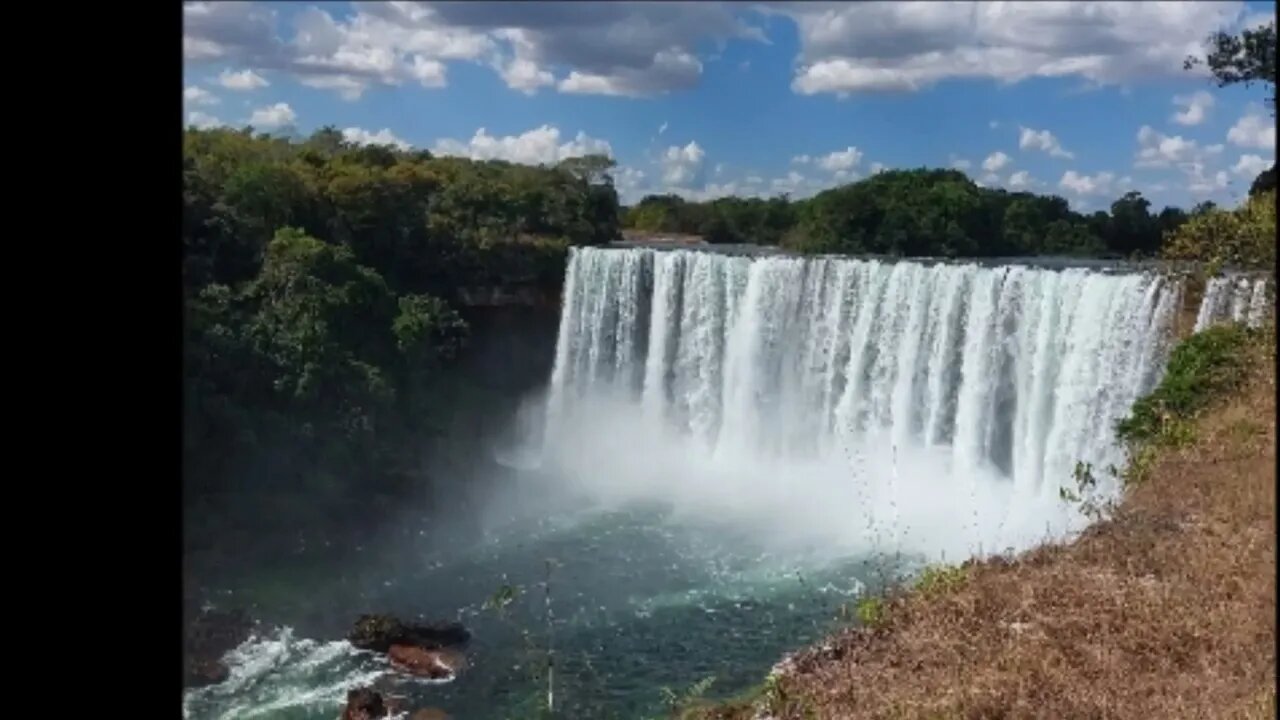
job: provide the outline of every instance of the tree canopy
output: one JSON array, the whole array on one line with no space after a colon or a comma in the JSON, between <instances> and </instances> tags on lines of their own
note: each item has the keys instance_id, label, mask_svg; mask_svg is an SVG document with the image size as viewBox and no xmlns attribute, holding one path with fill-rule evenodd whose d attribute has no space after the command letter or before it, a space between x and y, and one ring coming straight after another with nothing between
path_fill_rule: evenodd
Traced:
<instances>
[{"instance_id":1,"label":"tree canopy","mask_svg":"<svg viewBox=\"0 0 1280 720\"><path fill-rule=\"evenodd\" d=\"M648 196L623 212L622 226L644 232L696 234L713 243L754 243L780 245L802 252L937 256L1099 255L1150 256L1158 252L1163 236L1184 222L1188 214L1171 206L1155 214L1149 200L1132 190L1111 204L1110 211L1084 215L1072 210L1063 197L980 187L959 170L922 169L884 171L864 180L826 190L808 199L793 202L787 198L724 198L700 203L686 201L674 195Z\"/></svg>"},{"instance_id":2,"label":"tree canopy","mask_svg":"<svg viewBox=\"0 0 1280 720\"><path fill-rule=\"evenodd\" d=\"M1206 40L1208 51L1205 59L1188 55L1183 67L1188 70L1205 64L1221 88L1239 83L1249 87L1256 83L1262 84L1268 91L1267 103L1274 118L1275 113L1276 47L1276 29L1274 20L1264 26L1244 29L1238 34L1217 31L1209 35Z\"/></svg>"},{"instance_id":3,"label":"tree canopy","mask_svg":"<svg viewBox=\"0 0 1280 720\"><path fill-rule=\"evenodd\" d=\"M248 129L186 130L183 149L184 405L184 461L187 490L197 498L222 497L233 489L260 499L250 503L266 512L291 494L304 495L307 508L323 509L368 481L384 488L396 478L420 477L426 441L450 409L439 404L444 367L469 336L459 300L470 286L531 283L553 288L561 282L568 245L605 243L618 237L618 204L606 157L576 158L548 168L486 162L347 143L335 128L323 128L302 141L265 136Z\"/></svg>"}]
</instances>

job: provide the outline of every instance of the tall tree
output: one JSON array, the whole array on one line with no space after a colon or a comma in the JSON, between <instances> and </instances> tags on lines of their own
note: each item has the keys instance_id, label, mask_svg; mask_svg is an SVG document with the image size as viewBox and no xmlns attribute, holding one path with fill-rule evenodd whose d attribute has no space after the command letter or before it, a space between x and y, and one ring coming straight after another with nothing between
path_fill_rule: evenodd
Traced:
<instances>
[{"instance_id":1,"label":"tall tree","mask_svg":"<svg viewBox=\"0 0 1280 720\"><path fill-rule=\"evenodd\" d=\"M1273 118L1275 114L1276 34L1275 21L1264 26L1243 30L1237 35L1219 31L1209 35L1206 41L1208 48L1207 56L1203 59L1189 55L1184 62L1184 69L1190 70L1202 64L1206 64L1221 88L1242 82L1247 88L1256 83L1262 83L1269 91L1267 101Z\"/></svg>"}]
</instances>

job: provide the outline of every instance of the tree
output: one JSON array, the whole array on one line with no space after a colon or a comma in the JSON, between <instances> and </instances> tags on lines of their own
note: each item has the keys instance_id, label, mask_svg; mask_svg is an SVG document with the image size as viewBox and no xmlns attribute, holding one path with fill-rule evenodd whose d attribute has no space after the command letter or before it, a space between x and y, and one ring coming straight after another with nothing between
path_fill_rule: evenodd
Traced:
<instances>
[{"instance_id":1,"label":"tree","mask_svg":"<svg viewBox=\"0 0 1280 720\"><path fill-rule=\"evenodd\" d=\"M1276 189L1276 166L1274 162L1272 167L1261 172L1254 180L1251 185L1248 195L1251 198L1272 190Z\"/></svg>"},{"instance_id":2,"label":"tree","mask_svg":"<svg viewBox=\"0 0 1280 720\"><path fill-rule=\"evenodd\" d=\"M1276 41L1276 27L1273 21L1262 27L1242 30L1239 36L1220 31L1209 35L1206 42L1210 50L1204 60L1189 55L1184 62L1184 69L1190 70L1202 64L1207 66L1220 87L1241 83L1248 87L1260 82L1269 90L1267 101L1273 118L1275 115Z\"/></svg>"}]
</instances>

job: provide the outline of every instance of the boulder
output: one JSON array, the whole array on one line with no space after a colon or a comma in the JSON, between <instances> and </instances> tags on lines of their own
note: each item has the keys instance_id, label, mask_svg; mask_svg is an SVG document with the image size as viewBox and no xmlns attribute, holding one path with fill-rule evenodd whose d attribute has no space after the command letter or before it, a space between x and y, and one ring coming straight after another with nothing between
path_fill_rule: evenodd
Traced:
<instances>
[{"instance_id":1,"label":"boulder","mask_svg":"<svg viewBox=\"0 0 1280 720\"><path fill-rule=\"evenodd\" d=\"M373 614L361 616L347 639L357 648L386 654L393 645L414 646L425 649L435 649L465 644L470 638L470 633L461 623L451 622L419 624L405 623L389 615Z\"/></svg>"},{"instance_id":2,"label":"boulder","mask_svg":"<svg viewBox=\"0 0 1280 720\"><path fill-rule=\"evenodd\" d=\"M425 649L417 646L396 644L390 647L387 656L393 668L402 672L416 676L432 679L451 679L462 667L462 659L459 654L439 649Z\"/></svg>"},{"instance_id":3,"label":"boulder","mask_svg":"<svg viewBox=\"0 0 1280 720\"><path fill-rule=\"evenodd\" d=\"M229 670L221 659L225 654L245 641L253 631L255 624L247 614L240 610L222 611L206 609L188 616L184 634L184 684L188 687L198 687L223 682L229 676Z\"/></svg>"},{"instance_id":4,"label":"boulder","mask_svg":"<svg viewBox=\"0 0 1280 720\"><path fill-rule=\"evenodd\" d=\"M381 694L370 688L356 688L349 691L347 695L347 703L340 720L372 720L385 717L389 714Z\"/></svg>"},{"instance_id":5,"label":"boulder","mask_svg":"<svg viewBox=\"0 0 1280 720\"><path fill-rule=\"evenodd\" d=\"M442 710L435 708L423 708L413 712L409 717L409 720L450 720L450 716Z\"/></svg>"}]
</instances>

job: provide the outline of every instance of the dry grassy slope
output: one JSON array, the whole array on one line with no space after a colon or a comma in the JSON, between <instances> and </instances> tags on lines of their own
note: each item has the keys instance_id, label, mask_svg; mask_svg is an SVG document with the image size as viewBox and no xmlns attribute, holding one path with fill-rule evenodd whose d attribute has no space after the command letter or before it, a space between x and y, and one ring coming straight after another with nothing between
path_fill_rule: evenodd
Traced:
<instances>
[{"instance_id":1,"label":"dry grassy slope","mask_svg":"<svg viewBox=\"0 0 1280 720\"><path fill-rule=\"evenodd\" d=\"M1197 420L1195 442L1181 450L1161 450L1146 481L1129 492L1113 519L1097 525L1072 544L1039 548L1012 561L989 561L966 566L962 586L935 593L910 592L888 602L885 622L877 629L850 629L792 658L765 699L697 712L704 717L852 718L1275 718L1276 531L1274 350L1260 350L1245 388Z\"/></svg>"}]
</instances>

